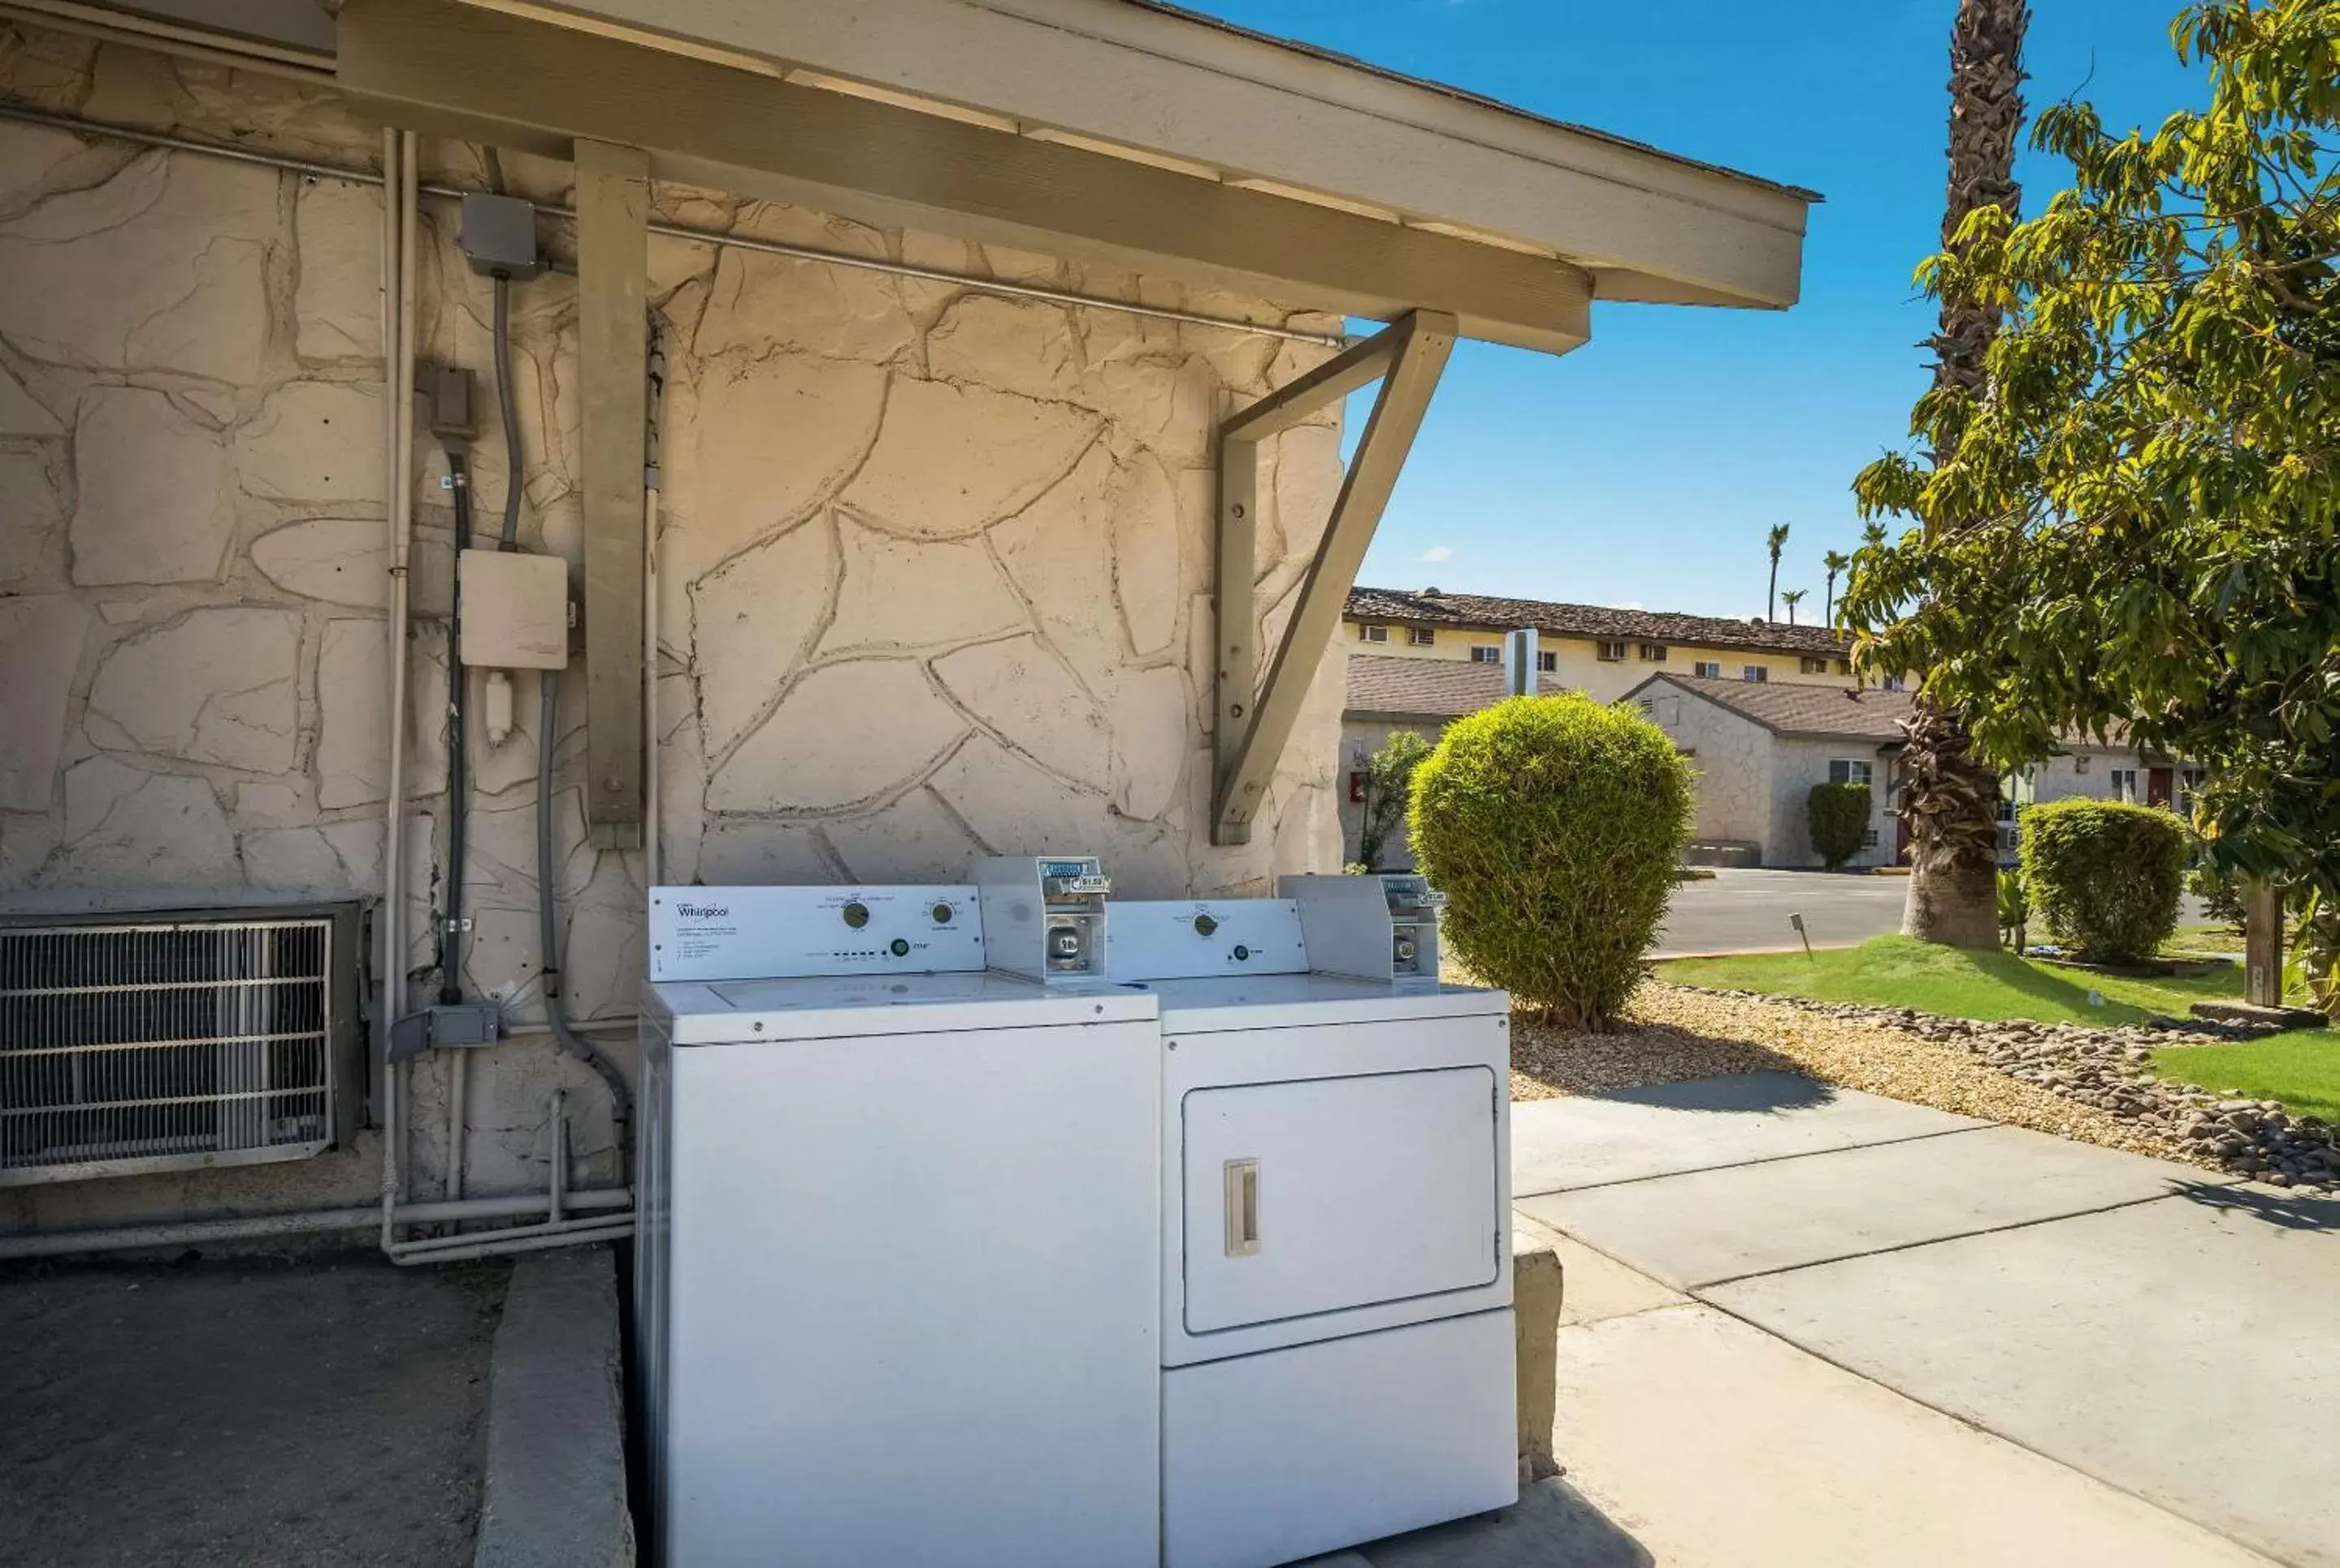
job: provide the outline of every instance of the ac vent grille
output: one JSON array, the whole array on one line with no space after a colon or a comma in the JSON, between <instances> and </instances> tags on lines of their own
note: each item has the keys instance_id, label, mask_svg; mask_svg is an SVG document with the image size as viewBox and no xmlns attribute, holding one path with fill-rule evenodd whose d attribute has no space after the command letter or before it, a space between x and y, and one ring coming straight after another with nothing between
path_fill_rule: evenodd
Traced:
<instances>
[{"instance_id":1,"label":"ac vent grille","mask_svg":"<svg viewBox=\"0 0 2340 1568\"><path fill-rule=\"evenodd\" d=\"M337 1133L337 1057L347 1030L343 921L325 913L313 918L0 926L0 1185L306 1157L332 1146Z\"/></svg>"}]
</instances>

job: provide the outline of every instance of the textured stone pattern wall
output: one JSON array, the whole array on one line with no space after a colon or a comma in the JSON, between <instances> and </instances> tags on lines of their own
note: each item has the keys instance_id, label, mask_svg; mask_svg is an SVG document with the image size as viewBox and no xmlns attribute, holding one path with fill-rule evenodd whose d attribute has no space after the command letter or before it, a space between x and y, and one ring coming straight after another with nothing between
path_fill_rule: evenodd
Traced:
<instances>
[{"instance_id":1,"label":"textured stone pattern wall","mask_svg":"<svg viewBox=\"0 0 2340 1568\"><path fill-rule=\"evenodd\" d=\"M1773 736L1762 727L1718 706L1661 685L1644 695L1645 710L1683 750L1692 753L1696 773L1697 810L1694 832L1698 839L1752 843L1761 848L1763 864L1774 864L1775 837L1772 806Z\"/></svg>"},{"instance_id":2,"label":"textured stone pattern wall","mask_svg":"<svg viewBox=\"0 0 2340 1568\"><path fill-rule=\"evenodd\" d=\"M955 879L978 852L1098 852L1129 894L1265 892L1278 870L1332 868L1341 852L1333 783L1343 659L1326 659L1250 847L1208 845L1212 427L1232 406L1306 370L1325 352L1263 336L987 296L952 285L654 239L650 290L666 352L659 700L664 878L671 881ZM388 663L377 189L0 123L0 897L132 905L266 896L364 897L382 888ZM329 94L0 23L0 96L37 107L371 165L379 140ZM491 744L473 702L465 980L522 1025L541 1017L535 920L536 678L518 677L516 730ZM444 906L445 618L451 531L442 459L419 418L408 815L409 975L417 999L437 984L435 913ZM580 815L582 667L563 684L556 768L559 868L572 1015L630 1015L641 974L645 858L593 849ZM573 281L555 273L515 289L512 326L523 452L521 542L580 560L579 402ZM659 216L852 253L1281 323L1273 306L712 194L660 187ZM611 1176L597 1082L533 1037L479 1057L471 1096L471 1191L540 1182L551 1086L568 1085L587 1175ZM491 415L491 293L454 250L452 206L426 203L420 273L422 355L479 372L483 426L472 457L481 534L494 530L508 471ZM1329 420L1289 432L1266 455L1257 561L1264 638L1277 635L1338 481L1338 427ZM273 1170L54 1189L39 1199L44 1220L362 1195L372 1181L370 1149ZM444 1166L443 1065L425 1058L414 1071L414 1150L426 1196ZM425 142L425 179L485 184L477 149ZM507 155L516 193L562 198L568 166ZM0 1196L0 1224L34 1212L23 1192Z\"/></svg>"}]
</instances>

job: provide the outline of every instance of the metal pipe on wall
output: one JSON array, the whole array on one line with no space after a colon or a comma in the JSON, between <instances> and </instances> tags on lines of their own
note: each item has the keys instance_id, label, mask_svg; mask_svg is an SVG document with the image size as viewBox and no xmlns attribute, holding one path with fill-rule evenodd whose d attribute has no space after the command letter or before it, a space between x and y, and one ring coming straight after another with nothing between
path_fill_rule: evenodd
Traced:
<instances>
[{"instance_id":1,"label":"metal pipe on wall","mask_svg":"<svg viewBox=\"0 0 2340 1568\"><path fill-rule=\"evenodd\" d=\"M380 1221L379 1209L370 1206L160 1223L0 1237L0 1261L291 1236L372 1230ZM547 1213L550 1193L402 1205L396 1209L397 1224L414 1225L521 1217ZM630 1187L572 1190L566 1195L566 1207L579 1212L570 1226L630 1224L630 1216L612 1217L606 1212L630 1208L632 1196ZM491 1242L503 1232L444 1239L471 1243ZM541 1232L540 1225L517 1228L530 1235Z\"/></svg>"},{"instance_id":2,"label":"metal pipe on wall","mask_svg":"<svg viewBox=\"0 0 2340 1568\"><path fill-rule=\"evenodd\" d=\"M395 1207L402 1195L401 1067L390 1056L391 1029L403 1010L405 968L404 915L403 778L411 509L410 488L412 405L412 313L414 300L411 233L404 195L414 184L415 134L386 129L383 145L384 221L382 265L386 413L386 518L390 579L385 637L389 671L383 901L378 922L382 939L378 1025L382 1085L381 1112L382 1158L380 1195L382 1245L392 1244Z\"/></svg>"}]
</instances>

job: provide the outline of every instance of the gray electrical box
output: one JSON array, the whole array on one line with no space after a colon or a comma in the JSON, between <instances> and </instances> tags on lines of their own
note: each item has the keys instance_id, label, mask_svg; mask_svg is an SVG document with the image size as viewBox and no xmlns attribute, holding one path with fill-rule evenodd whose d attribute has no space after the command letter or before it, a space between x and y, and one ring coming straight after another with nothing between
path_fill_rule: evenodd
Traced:
<instances>
[{"instance_id":1,"label":"gray electrical box","mask_svg":"<svg viewBox=\"0 0 2340 1568\"><path fill-rule=\"evenodd\" d=\"M521 198L471 192L462 197L459 243L475 273L519 281L532 279L543 269L536 240L534 208Z\"/></svg>"}]
</instances>

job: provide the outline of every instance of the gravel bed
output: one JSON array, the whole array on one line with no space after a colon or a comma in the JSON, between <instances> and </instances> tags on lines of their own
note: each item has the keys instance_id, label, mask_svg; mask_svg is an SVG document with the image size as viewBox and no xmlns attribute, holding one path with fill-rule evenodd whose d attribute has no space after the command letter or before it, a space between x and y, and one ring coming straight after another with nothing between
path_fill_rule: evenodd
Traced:
<instances>
[{"instance_id":1,"label":"gravel bed","mask_svg":"<svg viewBox=\"0 0 2340 1568\"><path fill-rule=\"evenodd\" d=\"M2316 1116L2291 1117L2277 1102L2232 1099L2195 1085L2163 1082L2147 1067L2152 1048L2256 1037L2268 1031L2256 1026L2177 1022L2107 1028L2017 1020L1980 1022L1918 1012L1691 987L1650 979L1634 993L1619 1034L1586 1037L1524 1022L1514 1047L1514 1097L1533 1098L1767 1067L1789 1067L1834 1084L2125 1150L2186 1162L2314 1195L2340 1187L2340 1155L2333 1129Z\"/></svg>"},{"instance_id":2,"label":"gravel bed","mask_svg":"<svg viewBox=\"0 0 2340 1568\"><path fill-rule=\"evenodd\" d=\"M1714 991L1649 979L1634 991L1618 1031L1603 1036L1561 1030L1521 1016L1514 1027L1512 1091L1518 1099L1543 1098L1756 1070L1793 1070L1839 1086L2137 1153L2211 1165L2191 1145L2155 1135L2111 1113L1993 1069L1959 1047L1877 1018L1840 1017L1784 998Z\"/></svg>"}]
</instances>

